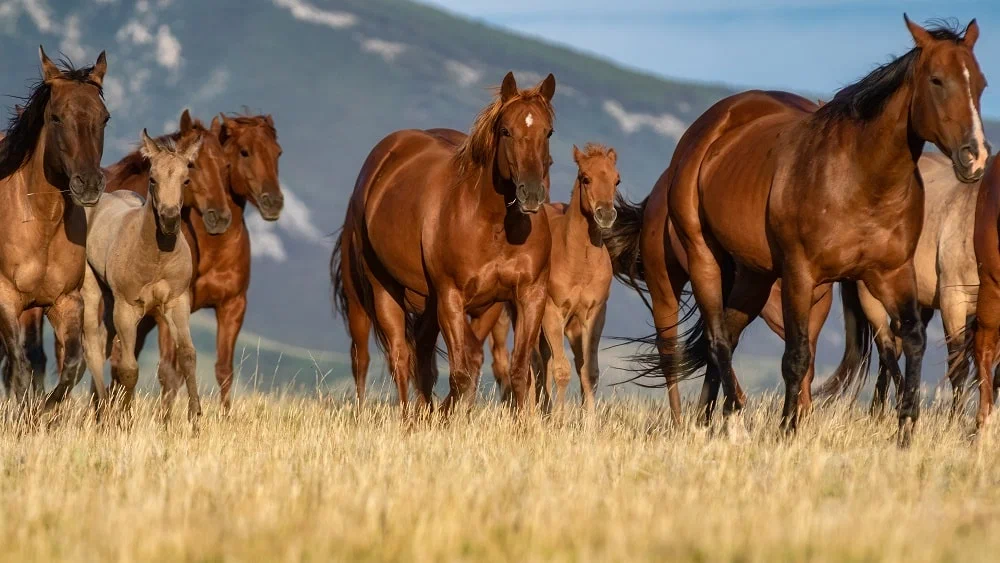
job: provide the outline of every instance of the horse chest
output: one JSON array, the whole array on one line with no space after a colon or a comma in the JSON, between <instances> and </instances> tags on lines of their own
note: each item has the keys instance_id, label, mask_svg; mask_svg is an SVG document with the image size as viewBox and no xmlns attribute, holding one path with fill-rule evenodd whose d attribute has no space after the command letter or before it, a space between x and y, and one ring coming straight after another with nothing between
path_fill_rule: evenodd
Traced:
<instances>
[{"instance_id":1,"label":"horse chest","mask_svg":"<svg viewBox=\"0 0 1000 563\"><path fill-rule=\"evenodd\" d=\"M12 280L19 291L33 302L42 305L52 304L60 295L79 289L82 283L85 258L84 248L68 240L65 230L60 227L47 236L36 237L34 244L22 244L6 256L12 271Z\"/></svg>"}]
</instances>

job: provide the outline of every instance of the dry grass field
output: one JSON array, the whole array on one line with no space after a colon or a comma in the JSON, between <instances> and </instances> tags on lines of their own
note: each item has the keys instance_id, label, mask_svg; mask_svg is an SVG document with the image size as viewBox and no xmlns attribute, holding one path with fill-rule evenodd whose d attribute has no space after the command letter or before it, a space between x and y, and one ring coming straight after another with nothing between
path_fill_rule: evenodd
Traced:
<instances>
[{"instance_id":1,"label":"dry grass field","mask_svg":"<svg viewBox=\"0 0 1000 563\"><path fill-rule=\"evenodd\" d=\"M952 425L941 409L926 409L912 450L896 449L894 420L871 421L860 408L841 405L818 410L794 438L783 437L776 429L777 399L756 399L741 420L747 434L716 428L674 430L660 401L608 398L591 419L575 408L558 417L518 419L497 404L478 405L468 416L404 424L395 408L379 403L359 410L347 400L253 395L239 397L231 417L219 418L217 403L209 397L200 433L193 436L177 403L173 425L166 429L156 422L151 398L141 401L131 430L93 425L82 397L76 397L52 425L21 434L6 428L0 437L0 559L15 561L323 561L327 560L474 561L550 560L567 561L701 560L790 561L892 560L897 561L994 560L1000 550L1000 472L996 424L975 440L968 439L969 418Z\"/></svg>"}]
</instances>

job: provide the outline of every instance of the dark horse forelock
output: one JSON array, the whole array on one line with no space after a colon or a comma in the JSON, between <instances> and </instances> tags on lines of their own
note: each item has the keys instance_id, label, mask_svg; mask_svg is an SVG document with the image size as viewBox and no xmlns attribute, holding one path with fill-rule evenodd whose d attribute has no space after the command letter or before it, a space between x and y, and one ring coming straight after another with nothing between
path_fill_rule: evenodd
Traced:
<instances>
[{"instance_id":1,"label":"dark horse forelock","mask_svg":"<svg viewBox=\"0 0 1000 563\"><path fill-rule=\"evenodd\" d=\"M501 98L498 87L495 91L496 95L494 101L480 112L475 119L469 135L457 149L454 157L460 171L466 173L478 168L488 166L492 161L496 152L498 132L498 123L501 116L507 108L516 103L525 101L536 102L542 106L550 122L554 124L555 116L554 108L551 103L541 92L539 87L523 90L505 102Z\"/></svg>"},{"instance_id":2,"label":"dark horse forelock","mask_svg":"<svg viewBox=\"0 0 1000 563\"><path fill-rule=\"evenodd\" d=\"M45 109L51 97L51 86L40 80L31 86L29 96L19 99L23 100L22 109L11 116L7 128L7 136L0 143L0 180L15 173L32 157L40 134L44 126ZM63 75L61 79L95 86L103 99L103 90L101 84L92 80L93 66L77 68L67 59L63 59L58 62Z\"/></svg>"}]
</instances>

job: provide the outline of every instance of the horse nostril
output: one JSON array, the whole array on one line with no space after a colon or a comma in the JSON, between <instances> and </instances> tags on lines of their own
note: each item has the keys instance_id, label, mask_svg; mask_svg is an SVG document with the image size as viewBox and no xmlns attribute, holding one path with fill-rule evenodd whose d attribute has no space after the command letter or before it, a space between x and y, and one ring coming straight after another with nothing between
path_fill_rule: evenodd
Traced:
<instances>
[{"instance_id":1,"label":"horse nostril","mask_svg":"<svg viewBox=\"0 0 1000 563\"><path fill-rule=\"evenodd\" d=\"M967 166L971 166L974 161L976 155L974 150L971 145L964 145L960 150L959 154L961 163Z\"/></svg>"}]
</instances>

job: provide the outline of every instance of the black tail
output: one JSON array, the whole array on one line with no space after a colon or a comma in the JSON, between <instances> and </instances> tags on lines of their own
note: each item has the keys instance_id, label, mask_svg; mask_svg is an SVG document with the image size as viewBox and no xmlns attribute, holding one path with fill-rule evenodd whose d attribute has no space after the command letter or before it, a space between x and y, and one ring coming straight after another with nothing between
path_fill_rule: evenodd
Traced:
<instances>
[{"instance_id":1,"label":"black tail","mask_svg":"<svg viewBox=\"0 0 1000 563\"><path fill-rule=\"evenodd\" d=\"M814 393L819 398L852 395L856 399L864 385L868 376L873 338L872 328L862 308L858 292L857 282L846 281L839 283L845 324L845 350L840 364L837 369Z\"/></svg>"},{"instance_id":2,"label":"black tail","mask_svg":"<svg viewBox=\"0 0 1000 563\"><path fill-rule=\"evenodd\" d=\"M621 193L617 193L615 203L617 217L612 228L603 237L604 243L611 257L614 276L625 285L636 290L648 308L652 310L651 306L644 294L649 293L646 285L644 267L640 250L640 242L643 219L648 198L637 204L630 203Z\"/></svg>"}]
</instances>

